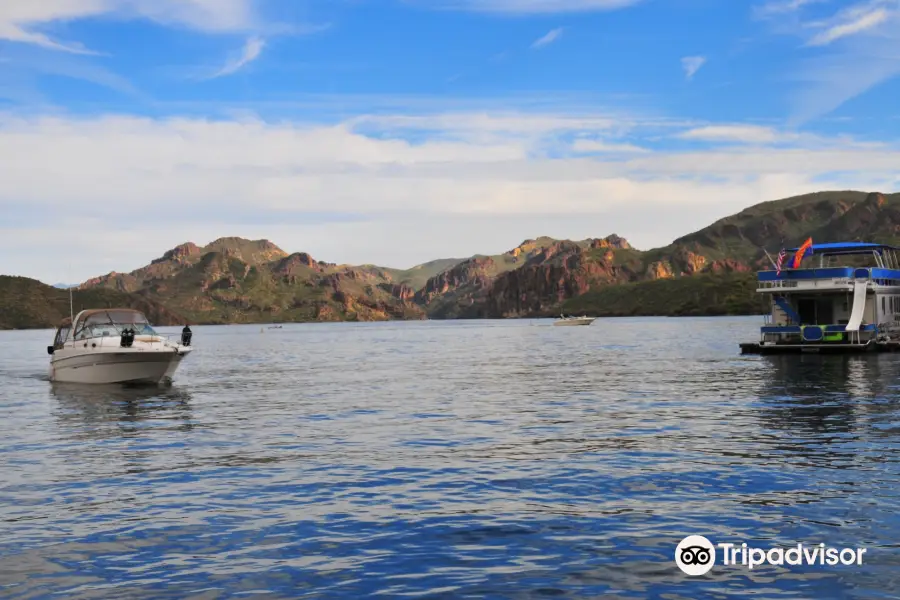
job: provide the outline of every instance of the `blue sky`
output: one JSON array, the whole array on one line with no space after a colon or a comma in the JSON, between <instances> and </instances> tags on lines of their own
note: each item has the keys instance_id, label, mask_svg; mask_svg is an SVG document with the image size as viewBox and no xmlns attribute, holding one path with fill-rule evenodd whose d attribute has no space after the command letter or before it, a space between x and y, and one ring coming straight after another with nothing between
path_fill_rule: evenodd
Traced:
<instances>
[{"instance_id":1,"label":"blue sky","mask_svg":"<svg viewBox=\"0 0 900 600\"><path fill-rule=\"evenodd\" d=\"M226 234L270 239L289 251L305 251L322 260L404 267L433 258L505 251L530 236L597 237L616 232L643 248L657 246L757 202L820 189L897 189L900 178L900 109L900 0L5 0L0 7L0 248L0 272L32 276L47 281L78 281L104 272L133 270L184 240L203 244Z\"/></svg>"}]
</instances>

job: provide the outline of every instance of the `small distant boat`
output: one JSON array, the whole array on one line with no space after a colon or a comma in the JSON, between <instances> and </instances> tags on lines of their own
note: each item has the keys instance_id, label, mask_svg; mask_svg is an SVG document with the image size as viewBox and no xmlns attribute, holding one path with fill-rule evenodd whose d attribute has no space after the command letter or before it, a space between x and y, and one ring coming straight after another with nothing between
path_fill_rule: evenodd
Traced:
<instances>
[{"instance_id":1,"label":"small distant boat","mask_svg":"<svg viewBox=\"0 0 900 600\"><path fill-rule=\"evenodd\" d=\"M589 326L597 317L577 317L560 315L560 318L553 323L554 326Z\"/></svg>"},{"instance_id":2,"label":"small distant boat","mask_svg":"<svg viewBox=\"0 0 900 600\"><path fill-rule=\"evenodd\" d=\"M281 325L272 325L274 326L269 326L268 329L281 329L284 327Z\"/></svg>"},{"instance_id":3,"label":"small distant boat","mask_svg":"<svg viewBox=\"0 0 900 600\"><path fill-rule=\"evenodd\" d=\"M49 377L50 381L99 384L124 383L160 383L170 381L183 358L191 352L191 333L188 328L183 331L179 343L158 334L150 325L142 312L125 308L85 310L66 319L58 326L53 345L46 347L50 356Z\"/></svg>"}]
</instances>

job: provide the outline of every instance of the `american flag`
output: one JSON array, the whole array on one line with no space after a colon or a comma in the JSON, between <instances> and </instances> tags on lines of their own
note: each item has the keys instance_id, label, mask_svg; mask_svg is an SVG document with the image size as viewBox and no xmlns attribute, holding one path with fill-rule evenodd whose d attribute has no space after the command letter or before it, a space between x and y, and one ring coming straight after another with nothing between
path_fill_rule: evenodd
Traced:
<instances>
[{"instance_id":1,"label":"american flag","mask_svg":"<svg viewBox=\"0 0 900 600\"><path fill-rule=\"evenodd\" d=\"M776 274L779 275L782 269L783 263L786 257L786 252L784 248L782 248L779 253L777 257L776 264Z\"/></svg>"}]
</instances>

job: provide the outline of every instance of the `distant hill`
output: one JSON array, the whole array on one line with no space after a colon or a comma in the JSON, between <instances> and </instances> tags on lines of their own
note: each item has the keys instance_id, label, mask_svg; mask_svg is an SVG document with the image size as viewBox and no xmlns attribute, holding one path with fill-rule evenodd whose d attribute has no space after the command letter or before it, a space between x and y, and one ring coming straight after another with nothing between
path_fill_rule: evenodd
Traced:
<instances>
[{"instance_id":1,"label":"distant hill","mask_svg":"<svg viewBox=\"0 0 900 600\"><path fill-rule=\"evenodd\" d=\"M68 290L62 290L33 279L0 275L0 329L51 328L55 327L66 317L70 316L70 303ZM75 312L89 308L119 307L132 308L142 311L154 325L177 325L185 322L183 317L171 311L157 302L137 294L132 294L101 288L72 291L73 308Z\"/></svg>"},{"instance_id":2,"label":"distant hill","mask_svg":"<svg viewBox=\"0 0 900 600\"><path fill-rule=\"evenodd\" d=\"M584 301L599 314L652 310L652 314L714 314L758 311L752 300L722 297L718 287L752 280L753 272L769 264L763 249L776 254L783 240L787 247L798 246L810 235L814 240L845 241L862 240L900 244L900 195L849 191L815 193L759 204L676 240L668 246L644 251L636 250L616 236L582 242L554 241L513 269L483 277L477 281L478 294L465 293L465 288L472 285L459 279L456 285L441 280L446 274L440 274L427 283L424 291L437 286L441 293L429 297L426 307L432 317L515 317L557 314L560 308L581 306L574 300L590 294ZM651 289L655 293L686 293L690 288L695 290L698 304L692 308L686 303L683 309L664 306L663 299L643 298L640 294ZM648 282L680 279L684 282L652 285ZM625 308L645 302L654 309ZM456 304L450 310L446 308L448 299ZM637 284L632 287L615 288L624 284ZM465 301L456 299L462 292ZM466 263L454 267L457 271ZM745 277L730 278L732 274ZM631 297L617 295L631 293Z\"/></svg>"},{"instance_id":3,"label":"distant hill","mask_svg":"<svg viewBox=\"0 0 900 600\"><path fill-rule=\"evenodd\" d=\"M768 310L764 306L764 299L756 292L757 282L756 273L727 273L723 274L702 274L691 277L652 280L597 288L562 303L557 314L588 315L600 317L615 316L696 316L764 314Z\"/></svg>"},{"instance_id":4,"label":"distant hill","mask_svg":"<svg viewBox=\"0 0 900 600\"><path fill-rule=\"evenodd\" d=\"M423 279L441 265L400 271L373 266L348 266L318 261L305 253L288 254L267 240L248 240L233 237L219 239L202 248L190 242L173 248L146 266L129 273L111 273L90 280L81 285L81 289L107 288L127 292L138 292L167 306L197 323L226 323L415 319L425 318L425 310L412 301L415 291L407 282Z\"/></svg>"},{"instance_id":5,"label":"distant hill","mask_svg":"<svg viewBox=\"0 0 900 600\"><path fill-rule=\"evenodd\" d=\"M385 272L391 276L394 282L408 286L414 290L418 290L424 286L430 278L466 260L452 258L450 259L438 259L421 264L405 270L377 267L373 265L363 265L363 268L379 269Z\"/></svg>"},{"instance_id":6,"label":"distant hill","mask_svg":"<svg viewBox=\"0 0 900 600\"><path fill-rule=\"evenodd\" d=\"M602 239L589 239L576 242L545 237L529 240L501 255L472 257L431 278L416 294L415 300L426 308L431 318L460 318L526 316L530 314L537 314L569 297L576 296L590 288L590 282L619 283L629 280L626 264L635 253L626 240L615 234ZM607 257L615 264L593 269Z\"/></svg>"},{"instance_id":7,"label":"distant hill","mask_svg":"<svg viewBox=\"0 0 900 600\"><path fill-rule=\"evenodd\" d=\"M663 252L675 247L683 247L697 251L712 258L729 258L750 263L761 257L761 248L766 247L774 251L783 238L788 245L798 246L810 235L814 240L847 241L863 240L884 243L900 241L900 194L869 193L854 191L828 191L757 204L731 216L722 219L705 228L675 240L672 245L659 250Z\"/></svg>"},{"instance_id":8,"label":"distant hill","mask_svg":"<svg viewBox=\"0 0 900 600\"><path fill-rule=\"evenodd\" d=\"M443 318L497 318L554 315L561 311L597 314L751 314L761 310L754 289L754 272L768 263L762 248L776 254L783 240L787 247L797 246L810 236L817 241L845 241L862 240L900 244L900 195L849 191L827 191L757 204L656 249L638 250L616 234L576 241L538 237L498 255L478 255L462 259L439 259L405 270L369 265L339 265L316 260L304 252L290 254L266 240L223 237L202 248L189 242L169 250L146 266L128 273L108 273L81 284L79 290L110 290L158 304L197 323L317 321Z\"/></svg>"}]
</instances>

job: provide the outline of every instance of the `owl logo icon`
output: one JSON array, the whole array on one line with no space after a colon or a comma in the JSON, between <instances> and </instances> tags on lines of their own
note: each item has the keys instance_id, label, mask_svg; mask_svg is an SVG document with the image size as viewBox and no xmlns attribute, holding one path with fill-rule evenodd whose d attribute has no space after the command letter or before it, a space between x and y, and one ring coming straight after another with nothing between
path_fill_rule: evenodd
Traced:
<instances>
[{"instance_id":1,"label":"owl logo icon","mask_svg":"<svg viewBox=\"0 0 900 600\"><path fill-rule=\"evenodd\" d=\"M678 567L686 574L690 576L699 576L709 572L715 562L715 547L705 536L692 535L686 537L677 545L675 553L675 561Z\"/></svg>"}]
</instances>

